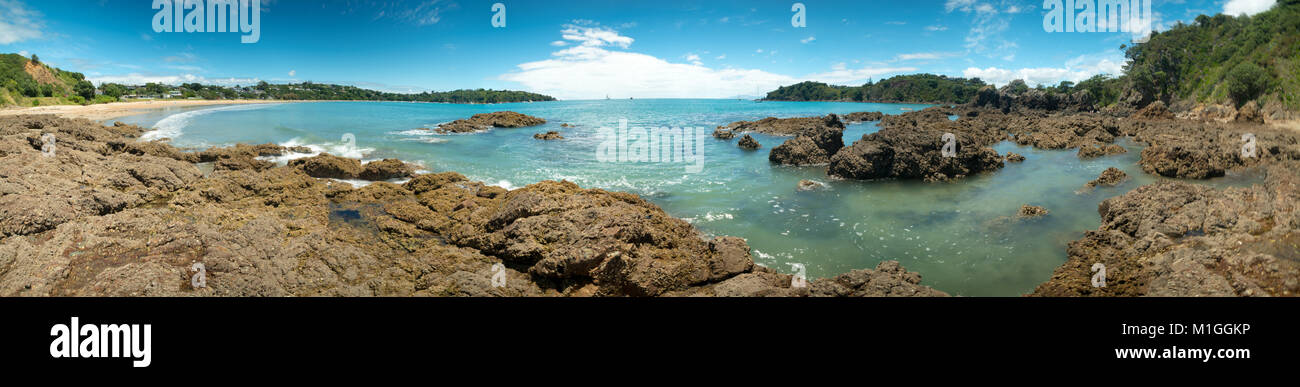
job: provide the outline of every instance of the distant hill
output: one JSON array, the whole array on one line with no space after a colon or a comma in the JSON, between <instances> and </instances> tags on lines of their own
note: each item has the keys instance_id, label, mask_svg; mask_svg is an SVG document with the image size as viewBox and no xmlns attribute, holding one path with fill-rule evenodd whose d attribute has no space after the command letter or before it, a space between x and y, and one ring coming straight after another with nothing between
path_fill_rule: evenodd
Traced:
<instances>
[{"instance_id":1,"label":"distant hill","mask_svg":"<svg viewBox=\"0 0 1300 387\"><path fill-rule=\"evenodd\" d=\"M470 89L441 92L428 92L409 94L383 92L350 86L306 82L291 84L270 84L262 81L256 85L230 87L193 83L170 85L152 83L144 85L124 85L108 83L96 87L80 73L68 72L42 64L34 55L32 59L16 54L0 54L0 106L25 106L63 104L81 104L115 102L125 98L139 98L160 99L165 98L202 99L339 100L461 103L497 103L555 101L553 97L535 93L507 90Z\"/></svg>"},{"instance_id":2,"label":"distant hill","mask_svg":"<svg viewBox=\"0 0 1300 387\"><path fill-rule=\"evenodd\" d=\"M35 60L16 54L0 54L0 106L31 105L23 102L32 101L58 102L76 95L79 84L83 92L87 86L92 90L90 95L93 99L93 87L81 73L69 72L40 63L38 58L34 56Z\"/></svg>"},{"instance_id":3,"label":"distant hill","mask_svg":"<svg viewBox=\"0 0 1300 387\"><path fill-rule=\"evenodd\" d=\"M1099 75L1079 83L1065 82L1055 86L1041 85L1037 89L1052 94L1071 94L1081 90L1088 91L1098 108L1116 105L1137 109L1158 99L1172 105L1180 102L1242 105L1253 100L1277 110L1300 112L1300 0L1282 0L1270 10L1253 16L1199 15L1192 24L1179 24L1166 31L1153 33L1147 42L1121 47L1129 61L1123 75ZM860 86L838 86L815 82L804 82L779 88L767 94L767 100L798 101L862 101L877 102L968 103L985 83L977 79L951 78L930 73L899 76ZM1024 83L1016 83L1016 87L1025 89Z\"/></svg>"},{"instance_id":4,"label":"distant hill","mask_svg":"<svg viewBox=\"0 0 1300 387\"><path fill-rule=\"evenodd\" d=\"M764 100L783 101L830 101L875 102L938 103L966 103L972 100L979 89L987 85L979 79L953 78L941 75L927 74L913 74L897 76L876 82L869 82L861 86L839 86L816 82L803 82L788 86L781 87L767 94Z\"/></svg>"}]
</instances>

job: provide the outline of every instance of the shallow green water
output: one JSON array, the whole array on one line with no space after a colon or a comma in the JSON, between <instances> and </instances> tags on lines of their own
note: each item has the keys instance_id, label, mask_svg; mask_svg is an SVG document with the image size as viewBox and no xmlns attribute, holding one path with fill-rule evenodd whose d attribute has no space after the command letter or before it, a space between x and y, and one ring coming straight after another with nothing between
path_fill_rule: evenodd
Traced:
<instances>
[{"instance_id":1,"label":"shallow green water","mask_svg":"<svg viewBox=\"0 0 1300 387\"><path fill-rule=\"evenodd\" d=\"M1136 166L1140 147L1122 140L1129 153L1081 162L1072 151L1044 151L1003 142L995 147L999 152L1013 151L1027 156L1024 163L1010 163L1002 170L949 183L898 181L834 181L825 176L825 167L778 167L767 162L768 150L787 139L755 134L763 149L747 152L735 146L736 141L703 140L703 167L699 173L689 173L684 164L600 162L598 127L615 127L622 118L631 126L700 127L708 133L716 126L738 120L873 111L895 114L925 105L713 100L612 100L490 105L379 103L314 103L175 110L126 118L121 121L160 128L149 137L169 137L178 146L203 147L241 142L309 145L315 149L369 160L392 157L422 163L430 171L458 171L473 179L512 188L549 179L567 179L583 186L638 193L710 234L740 236L748 239L758 263L790 273L795 263L805 265L808 278L820 278L875 265L882 260L895 260L923 275L924 283L953 294L971 296L1011 296L1029 292L1066 259L1065 244L1099 225L1098 202L1156 180ZM436 135L420 129L483 112L511 110L548 119L546 126L458 135ZM1075 191L1113 165L1131 175L1126 183L1081 194ZM1022 222L998 222L996 218L1014 215L1021 204L1043 205L1052 212L1044 219ZM876 129L875 123L850 125L844 136L847 144ZM828 190L803 192L794 189L801 178L827 182ZM1257 180L1252 176L1232 176L1207 182L1213 185L1246 185ZM565 141L537 141L531 135L550 130L562 131ZM355 146L348 146L342 139L346 133L355 136Z\"/></svg>"}]
</instances>

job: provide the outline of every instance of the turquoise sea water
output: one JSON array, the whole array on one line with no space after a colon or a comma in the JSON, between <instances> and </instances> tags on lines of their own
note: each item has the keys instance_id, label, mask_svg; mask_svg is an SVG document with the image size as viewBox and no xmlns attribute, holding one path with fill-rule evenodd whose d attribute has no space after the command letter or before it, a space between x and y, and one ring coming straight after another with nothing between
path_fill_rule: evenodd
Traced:
<instances>
[{"instance_id":1,"label":"turquoise sea water","mask_svg":"<svg viewBox=\"0 0 1300 387\"><path fill-rule=\"evenodd\" d=\"M923 283L958 296L1016 296L1030 291L1066 259L1065 244L1099 225L1097 203L1156 180L1136 166L1141 147L1126 140L1121 142L1130 153L1084 161L1078 160L1074 150L1046 151L1003 142L994 147L1000 152L1013 151L1027 156L1024 163L1010 163L1002 170L949 183L898 181L836 181L825 176L825 167L779 167L767 162L767 152L787 138L753 134L764 148L747 152L731 141L705 139L702 171L689 174L684 164L600 162L597 157L599 127L616 127L623 118L633 127L700 127L707 131L733 121L871 111L895 114L927 105L717 100L604 100L488 105L334 102L236 106L163 110L118 120L158 129L147 138L169 137L175 146L199 148L244 143L273 143L311 146L316 150L365 159L397 158L422 164L429 171L455 171L491 184L515 188L540 181L566 179L587 187L638 193L709 234L742 236L749 241L757 263L789 273L801 263L810 279L836 275L853 269L872 268L882 260L895 260L923 276ZM547 119L545 126L438 136L424 129L474 114L510 110ZM1081 194L1075 191L1113 165L1131 175L1126 183ZM1042 205L1052 212L1047 218L1025 222L998 222L996 218L1014 215L1022 204ZM875 122L850 125L844 135L846 145L877 129ZM1245 185L1258 180L1251 175L1232 175L1205 183L1215 185ZM825 182L830 189L802 193L794 189L801 178ZM531 135L551 130L560 131L567 139L541 142ZM346 133L355 138L355 146L344 140Z\"/></svg>"}]
</instances>

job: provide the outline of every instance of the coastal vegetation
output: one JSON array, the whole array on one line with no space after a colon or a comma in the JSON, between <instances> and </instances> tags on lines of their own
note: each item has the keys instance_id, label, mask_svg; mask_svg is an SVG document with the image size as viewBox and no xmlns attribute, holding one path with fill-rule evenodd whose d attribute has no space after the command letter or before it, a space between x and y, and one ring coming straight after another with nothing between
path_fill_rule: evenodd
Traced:
<instances>
[{"instance_id":1,"label":"coastal vegetation","mask_svg":"<svg viewBox=\"0 0 1300 387\"><path fill-rule=\"evenodd\" d=\"M114 83L103 83L97 87L80 73L69 72L43 64L35 54L31 59L18 54L0 54L0 106L30 106L72 104L81 105L116 102L126 99L193 99L216 100L245 99L276 100L331 100L454 103L493 103L555 101L551 96L521 91L480 89L467 89L442 92L400 93L383 92L351 86L308 82L285 84L272 84L263 81L253 85L232 87L194 83L175 85L148 83L141 85L125 85Z\"/></svg>"},{"instance_id":2,"label":"coastal vegetation","mask_svg":"<svg viewBox=\"0 0 1300 387\"><path fill-rule=\"evenodd\" d=\"M838 101L861 102L902 102L925 103L969 103L978 90L987 84L978 79L952 78L942 75L926 74L914 74L897 76L876 82L869 82L859 87L830 85L819 82L804 82L782 87L768 93L764 99L774 101Z\"/></svg>"},{"instance_id":3,"label":"coastal vegetation","mask_svg":"<svg viewBox=\"0 0 1300 387\"><path fill-rule=\"evenodd\" d=\"M1065 81L1055 85L1038 85L1035 89L1048 94L1069 95L1085 90L1098 109L1122 103L1140 107L1157 100L1172 106L1176 103L1232 104L1239 107L1253 100L1262 106L1276 102L1288 111L1300 111L1300 0L1283 0L1268 11L1251 16L1200 15L1190 24L1179 23L1164 32L1153 32L1146 42L1120 46L1128 61L1122 74L1101 74L1077 83ZM980 88L987 85L980 79L953 78L930 74L914 74L899 76L858 86L841 86L815 82L804 82L779 88L767 94L764 100L783 101L837 101L939 103L961 104L971 102ZM1030 87L1020 80L1004 86L1004 91L1017 95L1028 91Z\"/></svg>"}]
</instances>

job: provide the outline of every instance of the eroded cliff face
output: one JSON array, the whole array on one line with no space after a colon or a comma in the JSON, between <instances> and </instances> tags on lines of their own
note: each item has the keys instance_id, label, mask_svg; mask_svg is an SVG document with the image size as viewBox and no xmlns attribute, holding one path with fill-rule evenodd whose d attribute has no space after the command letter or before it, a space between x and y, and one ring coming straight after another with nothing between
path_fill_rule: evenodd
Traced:
<instances>
[{"instance_id":1,"label":"eroded cliff face","mask_svg":"<svg viewBox=\"0 0 1300 387\"><path fill-rule=\"evenodd\" d=\"M920 284L920 276L887 261L875 270L860 270L798 287L794 278L754 265L743 238L709 237L636 195L583 188L568 182L546 181L511 191L475 182L453 172L419 175L400 185L381 181L359 188L323 177L340 171L382 179L406 175L409 168L397 160L385 161L371 169L327 156L279 167L258 158L296 151L270 144L185 152L164 143L136 142L143 128L121 125L106 127L88 121L24 115L0 120L0 296L515 296L936 296L945 294ZM42 152L44 133L56 137L54 152ZM204 286L193 287L196 264L203 264ZM213 163L207 176L194 162Z\"/></svg>"}]
</instances>

